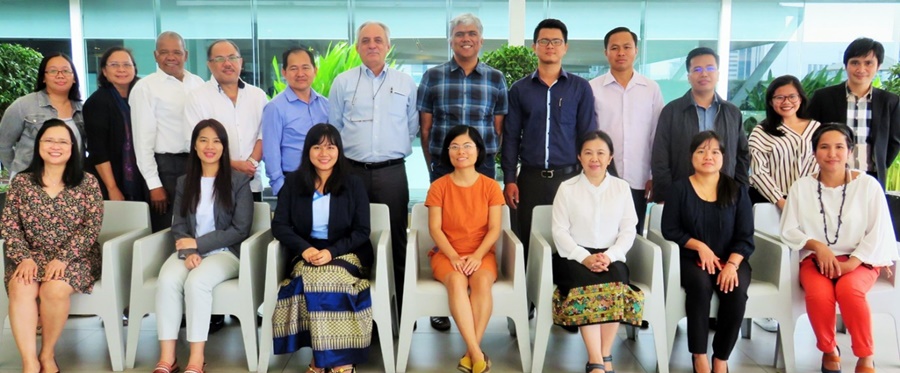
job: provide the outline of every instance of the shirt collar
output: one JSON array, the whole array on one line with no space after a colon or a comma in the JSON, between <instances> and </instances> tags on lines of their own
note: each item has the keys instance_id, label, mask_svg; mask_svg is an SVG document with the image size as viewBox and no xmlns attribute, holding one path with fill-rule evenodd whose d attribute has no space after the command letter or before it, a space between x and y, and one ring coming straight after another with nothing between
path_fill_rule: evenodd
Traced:
<instances>
[{"instance_id":1,"label":"shirt collar","mask_svg":"<svg viewBox=\"0 0 900 373\"><path fill-rule=\"evenodd\" d=\"M485 74L485 70L487 67L487 65L480 61L480 58L474 67L473 72L477 72L481 75ZM451 57L449 64L450 70L451 72L462 68L456 61L454 57Z\"/></svg>"},{"instance_id":2,"label":"shirt collar","mask_svg":"<svg viewBox=\"0 0 900 373\"><path fill-rule=\"evenodd\" d=\"M364 64L359 67L363 70L360 70L365 73L365 75L371 78L386 77L388 68L387 63L382 69L382 70L381 74L377 77L375 75L373 71L365 65Z\"/></svg>"},{"instance_id":3,"label":"shirt collar","mask_svg":"<svg viewBox=\"0 0 900 373\"><path fill-rule=\"evenodd\" d=\"M635 70L633 70L633 75L631 79L628 84L631 85L632 83L644 86L648 85L647 80L644 76L640 74ZM601 85L605 86L610 84L617 83L616 79L611 72L607 72L604 76L603 84Z\"/></svg>"},{"instance_id":4,"label":"shirt collar","mask_svg":"<svg viewBox=\"0 0 900 373\"><path fill-rule=\"evenodd\" d=\"M45 89L37 92L37 99L39 107L53 107L49 99L49 95ZM82 101L71 100L69 100L72 105L74 111L82 111Z\"/></svg>"},{"instance_id":5,"label":"shirt collar","mask_svg":"<svg viewBox=\"0 0 900 373\"><path fill-rule=\"evenodd\" d=\"M184 73L182 80L179 80L173 76L172 76L168 74L157 65L156 72L162 75L165 79L169 79L177 81L182 82L186 81L192 74L187 69L183 69ZM215 78L210 78L213 79Z\"/></svg>"},{"instance_id":6,"label":"shirt collar","mask_svg":"<svg viewBox=\"0 0 900 373\"><path fill-rule=\"evenodd\" d=\"M717 93L716 93L712 102L711 103L709 108L705 108L703 109L707 110L711 108L716 107L719 105L719 97ZM688 90L688 96L690 97L691 103L694 107L701 108L696 102L693 97L692 90Z\"/></svg>"},{"instance_id":7,"label":"shirt collar","mask_svg":"<svg viewBox=\"0 0 900 373\"><path fill-rule=\"evenodd\" d=\"M862 97L858 97L850 90L848 82L845 82L846 97L848 98L853 97L861 98ZM864 95L867 101L871 101L873 92L874 90L871 84L870 84L868 92Z\"/></svg>"},{"instance_id":8,"label":"shirt collar","mask_svg":"<svg viewBox=\"0 0 900 373\"><path fill-rule=\"evenodd\" d=\"M300 100L294 91L289 87L287 87L284 92L285 92L285 96L288 102L292 102ZM310 104L318 99L321 95L312 88L310 88L310 98L309 102Z\"/></svg>"},{"instance_id":9,"label":"shirt collar","mask_svg":"<svg viewBox=\"0 0 900 373\"><path fill-rule=\"evenodd\" d=\"M562 68L561 67L559 79L560 78L568 79L568 73ZM538 79L539 81L539 72L540 71L536 70L531 74L531 79L533 80Z\"/></svg>"},{"instance_id":10,"label":"shirt collar","mask_svg":"<svg viewBox=\"0 0 900 373\"><path fill-rule=\"evenodd\" d=\"M212 83L217 89L221 94L222 90L221 86L213 76L211 79L210 77L210 83ZM237 85L238 85L238 89L244 89L246 85L244 81L241 79L239 79Z\"/></svg>"}]
</instances>

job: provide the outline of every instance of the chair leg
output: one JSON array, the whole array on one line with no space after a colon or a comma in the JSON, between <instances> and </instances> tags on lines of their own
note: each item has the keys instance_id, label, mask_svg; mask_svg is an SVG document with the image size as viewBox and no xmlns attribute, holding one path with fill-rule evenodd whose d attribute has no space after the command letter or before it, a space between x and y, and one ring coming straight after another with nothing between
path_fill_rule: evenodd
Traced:
<instances>
[{"instance_id":1,"label":"chair leg","mask_svg":"<svg viewBox=\"0 0 900 373\"><path fill-rule=\"evenodd\" d=\"M847 330L845 325L843 321L842 315L838 314L840 315L837 315L836 324L836 331L839 333L846 334Z\"/></svg>"},{"instance_id":2,"label":"chair leg","mask_svg":"<svg viewBox=\"0 0 900 373\"><path fill-rule=\"evenodd\" d=\"M383 320L375 320L379 338L385 372L392 373L396 370L392 331L393 327L389 327L385 324L394 324L385 319Z\"/></svg>"},{"instance_id":3,"label":"chair leg","mask_svg":"<svg viewBox=\"0 0 900 373\"><path fill-rule=\"evenodd\" d=\"M542 372L544 364L550 332L552 325L551 317L548 313L542 312L539 304L538 306L535 325L535 337L533 359L532 368L531 372Z\"/></svg>"},{"instance_id":4,"label":"chair leg","mask_svg":"<svg viewBox=\"0 0 900 373\"><path fill-rule=\"evenodd\" d=\"M657 365L657 373L669 373L669 352L667 351L666 330L663 326L664 324L664 317L658 317L659 320L651 321L650 326L652 329L654 344L656 351L658 364Z\"/></svg>"},{"instance_id":5,"label":"chair leg","mask_svg":"<svg viewBox=\"0 0 900 373\"><path fill-rule=\"evenodd\" d=\"M625 324L624 326L626 333L627 339L634 341L636 341L637 334L636 331L637 328L632 325Z\"/></svg>"},{"instance_id":6,"label":"chair leg","mask_svg":"<svg viewBox=\"0 0 900 373\"><path fill-rule=\"evenodd\" d=\"M795 321L788 319L786 320L779 320L778 341L780 342L781 354L784 365L784 369L785 373L796 373L796 359L794 343ZM777 360L776 362L776 370L777 368ZM779 357L776 354L776 359Z\"/></svg>"},{"instance_id":7,"label":"chair leg","mask_svg":"<svg viewBox=\"0 0 900 373\"><path fill-rule=\"evenodd\" d=\"M128 369L133 369L135 365L137 348L139 341L140 333L144 316L148 313L136 304L130 304L129 324L127 330L127 337L125 357L125 364Z\"/></svg>"},{"instance_id":8,"label":"chair leg","mask_svg":"<svg viewBox=\"0 0 900 373\"><path fill-rule=\"evenodd\" d=\"M512 317L507 317L507 325L509 333L511 337L516 338L517 336L516 329L516 325Z\"/></svg>"},{"instance_id":9,"label":"chair leg","mask_svg":"<svg viewBox=\"0 0 900 373\"><path fill-rule=\"evenodd\" d=\"M891 313L892 318L894 322L895 328L895 336L897 339L898 350L898 354L900 354L900 311L899 313L896 307L893 309L893 313ZM897 276L896 272L894 275Z\"/></svg>"},{"instance_id":10,"label":"chair leg","mask_svg":"<svg viewBox=\"0 0 900 373\"><path fill-rule=\"evenodd\" d=\"M528 318L527 311L527 307L524 307L525 312L520 312L521 314L517 316L515 322L518 344L523 372L527 373L531 373L532 361L531 348Z\"/></svg>"},{"instance_id":11,"label":"chair leg","mask_svg":"<svg viewBox=\"0 0 900 373\"><path fill-rule=\"evenodd\" d=\"M252 304L247 306L242 315L234 315L240 320L242 335L248 367L248 370L252 372L256 372L258 368L258 362L259 352L257 346L257 328L256 307L252 307Z\"/></svg>"},{"instance_id":12,"label":"chair leg","mask_svg":"<svg viewBox=\"0 0 900 373\"><path fill-rule=\"evenodd\" d=\"M413 335L413 326L416 321L415 317L411 315L404 315L401 319L399 334L398 348L397 351L397 372L401 373L406 371L411 342Z\"/></svg>"},{"instance_id":13,"label":"chair leg","mask_svg":"<svg viewBox=\"0 0 900 373\"><path fill-rule=\"evenodd\" d=\"M269 362L273 352L273 336L271 312L266 312L264 306L264 313L260 332L259 355L257 369L258 373L267 373Z\"/></svg>"},{"instance_id":14,"label":"chair leg","mask_svg":"<svg viewBox=\"0 0 900 373\"><path fill-rule=\"evenodd\" d=\"M122 323L122 309L113 306L109 311L100 316L103 322L105 334L107 339L112 371L124 371L124 349L125 349L123 337L124 333L124 327Z\"/></svg>"},{"instance_id":15,"label":"chair leg","mask_svg":"<svg viewBox=\"0 0 900 373\"><path fill-rule=\"evenodd\" d=\"M742 323L741 326L741 335L743 339L751 339L752 325L752 319L750 318L745 318Z\"/></svg>"}]
</instances>

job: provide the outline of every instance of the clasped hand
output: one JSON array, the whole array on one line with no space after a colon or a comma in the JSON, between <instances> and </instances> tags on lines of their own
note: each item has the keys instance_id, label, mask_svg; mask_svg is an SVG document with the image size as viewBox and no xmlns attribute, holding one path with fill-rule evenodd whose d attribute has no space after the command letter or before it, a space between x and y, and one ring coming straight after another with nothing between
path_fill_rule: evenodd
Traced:
<instances>
[{"instance_id":1,"label":"clasped hand","mask_svg":"<svg viewBox=\"0 0 900 373\"><path fill-rule=\"evenodd\" d=\"M611 263L610 258L606 254L602 253L598 253L590 255L582 261L582 264L586 266L590 271L595 272L599 272L608 271L608 267Z\"/></svg>"},{"instance_id":2,"label":"clasped hand","mask_svg":"<svg viewBox=\"0 0 900 373\"><path fill-rule=\"evenodd\" d=\"M29 285L34 281L38 280L37 276L38 268L36 262L32 259L24 259L18 264L16 269L11 278L16 280L25 285ZM44 269L44 277L39 280L43 281L58 280L63 278L68 264L57 259L54 259L47 263Z\"/></svg>"},{"instance_id":3,"label":"clasped hand","mask_svg":"<svg viewBox=\"0 0 900 373\"><path fill-rule=\"evenodd\" d=\"M329 250L325 249L321 250L311 247L303 251L301 255L304 260L308 263L315 266L320 266L328 264L332 259L332 257Z\"/></svg>"},{"instance_id":4,"label":"clasped hand","mask_svg":"<svg viewBox=\"0 0 900 373\"><path fill-rule=\"evenodd\" d=\"M455 256L455 258L450 258L451 266L452 264L453 269L467 276L471 276L473 273L479 269L482 263L482 257L475 254L469 254L471 255L459 256Z\"/></svg>"}]
</instances>

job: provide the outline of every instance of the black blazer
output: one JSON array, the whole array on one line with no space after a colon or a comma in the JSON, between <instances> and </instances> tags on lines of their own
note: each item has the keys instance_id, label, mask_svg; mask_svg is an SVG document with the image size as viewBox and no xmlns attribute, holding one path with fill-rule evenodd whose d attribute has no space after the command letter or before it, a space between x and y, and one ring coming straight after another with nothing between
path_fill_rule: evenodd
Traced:
<instances>
[{"instance_id":1,"label":"black blazer","mask_svg":"<svg viewBox=\"0 0 900 373\"><path fill-rule=\"evenodd\" d=\"M85 164L86 171L93 173L99 180L104 199L109 199L108 189L96 171L95 165L106 162L110 162L116 184L121 188L123 184L123 151L122 146L126 137L123 117L114 97L109 89L100 87L86 100L83 106L83 115L85 124L87 158ZM146 185L140 172L135 168L134 176L141 192L146 190Z\"/></svg>"},{"instance_id":2,"label":"black blazer","mask_svg":"<svg viewBox=\"0 0 900 373\"><path fill-rule=\"evenodd\" d=\"M369 240L370 230L370 211L368 195L361 180L354 176L348 175L340 192L331 194L327 247L317 247L317 249L328 249L333 259L348 253L356 254L364 267L370 267L373 260L373 249ZM299 194L299 173L295 171L287 175L284 185L278 195L278 201L272 224L272 232L274 237L279 240L292 258L300 256L304 250L314 246L309 243L315 239L310 236L313 222L312 205L312 196Z\"/></svg>"},{"instance_id":3,"label":"black blazer","mask_svg":"<svg viewBox=\"0 0 900 373\"><path fill-rule=\"evenodd\" d=\"M208 233L200 237L196 237L196 214L189 213L185 216L180 216L181 205L184 201L183 194L185 176L178 177L173 208L173 215L172 232L175 240L183 238L195 238L197 243L197 252L202 255L212 250L226 247L236 256L240 257L240 244L250 236L253 221L254 205L252 193L250 189L250 179L247 175L237 172L232 172L232 199L234 206L230 208L222 208L218 203L214 206L215 224L216 230ZM187 251L187 255L193 252Z\"/></svg>"},{"instance_id":4,"label":"black blazer","mask_svg":"<svg viewBox=\"0 0 900 373\"><path fill-rule=\"evenodd\" d=\"M900 97L892 93L873 87L871 108L873 113L869 125L870 129L869 144L874 147L873 152L878 179L884 189L886 178L886 172L900 151ZM833 122L846 123L847 115L846 82L840 84L820 89L815 92L810 102L809 115L814 119L823 123Z\"/></svg>"}]
</instances>

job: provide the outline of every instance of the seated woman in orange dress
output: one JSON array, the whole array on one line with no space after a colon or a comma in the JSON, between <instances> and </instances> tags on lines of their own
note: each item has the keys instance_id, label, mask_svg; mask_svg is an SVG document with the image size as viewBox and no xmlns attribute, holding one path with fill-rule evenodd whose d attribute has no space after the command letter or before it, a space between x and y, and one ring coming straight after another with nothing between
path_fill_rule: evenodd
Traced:
<instances>
[{"instance_id":1,"label":"seated woman in orange dress","mask_svg":"<svg viewBox=\"0 0 900 373\"><path fill-rule=\"evenodd\" d=\"M436 180L429 189L425 204L429 209L429 231L436 245L430 256L434 278L446 286L449 294L450 311L467 346L467 352L460 360L458 369L465 372L481 373L490 371L490 361L479 346L492 312L492 297L491 288L497 277L497 266L494 249L501 227L501 207L504 203L504 197L498 183L494 180L478 173L476 169L486 155L484 143L476 128L465 126L455 126L448 133L443 144L442 164L453 164L454 171Z\"/></svg>"}]
</instances>

